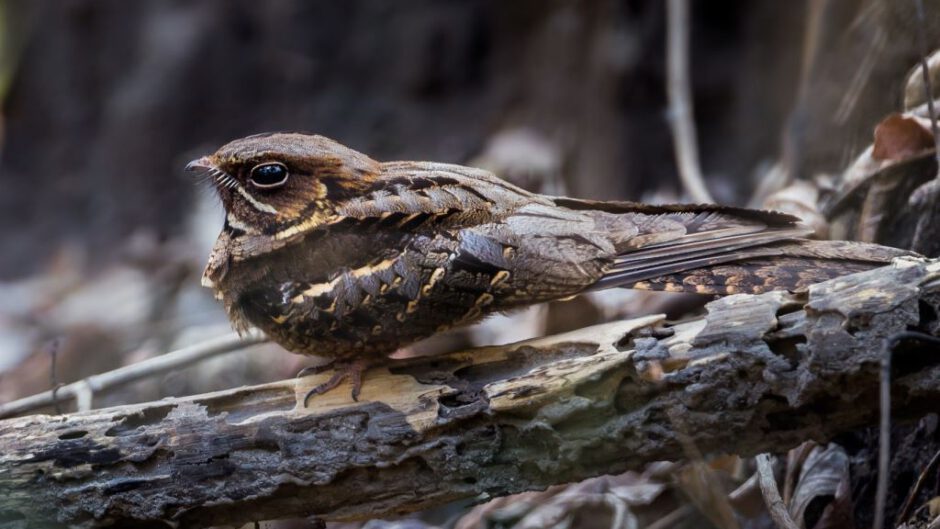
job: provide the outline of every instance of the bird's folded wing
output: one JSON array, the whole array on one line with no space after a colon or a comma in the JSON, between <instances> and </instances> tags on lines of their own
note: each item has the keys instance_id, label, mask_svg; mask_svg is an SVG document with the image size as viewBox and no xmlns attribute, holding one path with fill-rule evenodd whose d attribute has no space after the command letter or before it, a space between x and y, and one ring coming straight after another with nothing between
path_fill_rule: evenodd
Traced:
<instances>
[{"instance_id":1,"label":"bird's folded wing","mask_svg":"<svg viewBox=\"0 0 940 529\"><path fill-rule=\"evenodd\" d=\"M618 254L599 280L589 290L618 287L720 294L801 288L809 284L884 265L894 257L911 254L904 251L871 244L840 241L816 241L804 239L812 231L799 224L798 219L781 213L702 205L652 206L630 203L595 202L561 199L555 202L571 209L593 209L616 215L637 226L638 235L618 245Z\"/></svg>"}]
</instances>

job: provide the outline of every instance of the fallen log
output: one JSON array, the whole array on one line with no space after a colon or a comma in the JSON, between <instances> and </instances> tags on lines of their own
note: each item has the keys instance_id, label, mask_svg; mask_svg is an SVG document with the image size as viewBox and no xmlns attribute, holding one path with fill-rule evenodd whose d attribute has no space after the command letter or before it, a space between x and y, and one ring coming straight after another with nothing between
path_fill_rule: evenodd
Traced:
<instances>
[{"instance_id":1,"label":"fallen log","mask_svg":"<svg viewBox=\"0 0 940 529\"><path fill-rule=\"evenodd\" d=\"M748 455L791 448L809 439L825 442L840 433L878 422L879 365L883 340L906 329L940 336L940 260L899 259L892 266L815 285L803 292L732 296L709 303L705 317L675 324L654 316L596 326L547 338L408 361L369 371L358 404L345 386L313 399L309 408L302 407L306 391L325 380L326 374L200 395L58 416L38 415L0 421L0 528L65 526L165 526L196 527L303 516L334 520L388 517L464 498L479 500L642 467L652 461L682 459L690 443L699 453ZM937 410L940 397L940 354L912 340L894 351L893 415L901 420Z\"/></svg>"}]
</instances>

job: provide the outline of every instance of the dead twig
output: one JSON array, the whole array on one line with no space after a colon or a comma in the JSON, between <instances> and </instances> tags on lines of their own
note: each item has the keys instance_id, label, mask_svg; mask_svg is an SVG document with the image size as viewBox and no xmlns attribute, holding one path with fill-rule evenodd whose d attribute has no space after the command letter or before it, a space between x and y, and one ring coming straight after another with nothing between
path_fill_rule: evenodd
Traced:
<instances>
[{"instance_id":1,"label":"dead twig","mask_svg":"<svg viewBox=\"0 0 940 529\"><path fill-rule=\"evenodd\" d=\"M646 526L646 529L668 529L677 525L690 515L696 510L695 507L690 504L686 504L679 507L662 517Z\"/></svg>"},{"instance_id":2,"label":"dead twig","mask_svg":"<svg viewBox=\"0 0 940 529\"><path fill-rule=\"evenodd\" d=\"M888 34L881 26L872 29L873 33L867 44L867 48L864 53L841 99L832 120L837 125L844 125L851 116L865 88L869 86L868 81L882 53L889 41Z\"/></svg>"},{"instance_id":3,"label":"dead twig","mask_svg":"<svg viewBox=\"0 0 940 529\"><path fill-rule=\"evenodd\" d=\"M52 393L53 406L56 414L62 415L62 411L56 394L62 385L58 382L56 374L56 368L59 345L59 339L53 339L48 345L48 351L50 355L50 385Z\"/></svg>"},{"instance_id":4,"label":"dead twig","mask_svg":"<svg viewBox=\"0 0 940 529\"><path fill-rule=\"evenodd\" d=\"M761 491L771 517L779 529L799 529L798 525L791 518L783 501L780 495L773 469L772 456L766 453L756 456L757 470L758 478Z\"/></svg>"},{"instance_id":5,"label":"dead twig","mask_svg":"<svg viewBox=\"0 0 940 529\"><path fill-rule=\"evenodd\" d=\"M219 337L107 372L91 376L67 385L57 385L52 390L6 403L0 405L0 418L8 417L24 413L57 403L64 399L77 399L80 410L91 409L91 398L93 393L123 385L145 378L185 367L213 356L241 349L267 341L261 333L254 331L242 338L233 333Z\"/></svg>"},{"instance_id":6,"label":"dead twig","mask_svg":"<svg viewBox=\"0 0 940 529\"><path fill-rule=\"evenodd\" d=\"M690 94L689 65L689 9L688 0L669 0L667 7L667 87L669 103L669 122L672 133L676 160L683 186L694 201L702 203L713 203L714 200L706 188L701 170L698 152L696 131L693 119L693 107Z\"/></svg>"},{"instance_id":7,"label":"dead twig","mask_svg":"<svg viewBox=\"0 0 940 529\"><path fill-rule=\"evenodd\" d=\"M897 334L885 340L882 351L881 362L880 387L880 414L879 437L878 473L875 503L875 516L872 529L884 529L884 514L887 496L890 461L890 390L891 356L899 336Z\"/></svg>"},{"instance_id":8,"label":"dead twig","mask_svg":"<svg viewBox=\"0 0 940 529\"><path fill-rule=\"evenodd\" d=\"M805 130L808 117L807 108L810 97L810 88L817 61L818 51L820 44L823 23L829 0L810 0L806 15L806 26L803 38L803 46L799 81L795 104L787 120L783 143L782 163L784 175L783 181L779 183L781 188L789 184L800 171L804 148Z\"/></svg>"}]
</instances>

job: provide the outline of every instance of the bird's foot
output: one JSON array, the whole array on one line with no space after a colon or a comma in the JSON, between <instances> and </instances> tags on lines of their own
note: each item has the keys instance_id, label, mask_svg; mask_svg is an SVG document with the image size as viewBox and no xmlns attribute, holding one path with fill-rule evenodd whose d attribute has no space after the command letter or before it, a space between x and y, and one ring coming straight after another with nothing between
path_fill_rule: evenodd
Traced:
<instances>
[{"instance_id":1,"label":"bird's foot","mask_svg":"<svg viewBox=\"0 0 940 529\"><path fill-rule=\"evenodd\" d=\"M330 360L323 363L317 365L304 367L295 375L295 378L300 378L311 375L320 374L325 372L335 367L336 361L334 360Z\"/></svg>"},{"instance_id":2,"label":"bird's foot","mask_svg":"<svg viewBox=\"0 0 940 529\"><path fill-rule=\"evenodd\" d=\"M352 386L351 397L357 403L362 384L362 372L370 366L366 360L358 359L350 362L330 362L329 367L334 367L334 373L330 379L308 391L304 399L304 407L307 407L311 397L325 393L335 388L348 378L351 382ZM315 366L314 369L319 368L323 366Z\"/></svg>"}]
</instances>

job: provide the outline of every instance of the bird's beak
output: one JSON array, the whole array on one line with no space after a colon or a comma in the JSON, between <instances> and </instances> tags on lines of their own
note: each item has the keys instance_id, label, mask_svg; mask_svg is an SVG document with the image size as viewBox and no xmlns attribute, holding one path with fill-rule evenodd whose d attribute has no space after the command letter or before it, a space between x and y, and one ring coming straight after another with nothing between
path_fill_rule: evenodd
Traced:
<instances>
[{"instance_id":1,"label":"bird's beak","mask_svg":"<svg viewBox=\"0 0 940 529\"><path fill-rule=\"evenodd\" d=\"M191 161L185 166L185 170L189 172L198 171L206 171L215 167L215 166L211 161L209 156L204 156L202 157Z\"/></svg>"}]
</instances>

